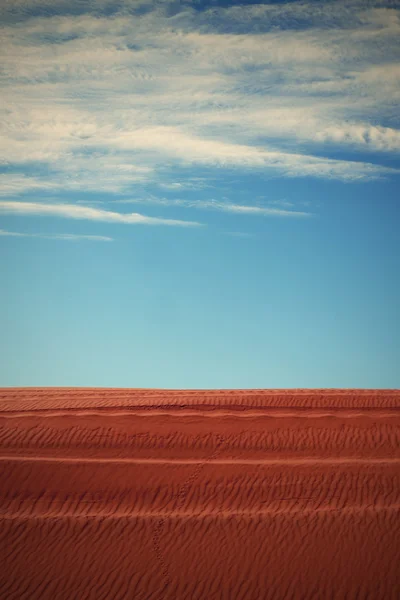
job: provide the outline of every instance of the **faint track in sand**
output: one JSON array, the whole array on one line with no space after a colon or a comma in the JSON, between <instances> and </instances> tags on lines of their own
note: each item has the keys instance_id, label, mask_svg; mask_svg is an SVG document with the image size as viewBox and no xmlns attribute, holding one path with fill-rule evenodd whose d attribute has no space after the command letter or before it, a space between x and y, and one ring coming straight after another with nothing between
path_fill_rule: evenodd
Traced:
<instances>
[{"instance_id":1,"label":"faint track in sand","mask_svg":"<svg viewBox=\"0 0 400 600\"><path fill-rule=\"evenodd\" d=\"M220 454L224 440L222 436L220 436L215 451L203 460L198 462L198 466L182 485L176 496L177 502L173 512L179 514L179 510L184 504L191 487L206 465L212 461ZM153 543L156 555L161 567L166 586L169 586L171 580L168 567L165 561L163 553L160 546L160 540L167 515L159 519L153 529Z\"/></svg>"}]
</instances>

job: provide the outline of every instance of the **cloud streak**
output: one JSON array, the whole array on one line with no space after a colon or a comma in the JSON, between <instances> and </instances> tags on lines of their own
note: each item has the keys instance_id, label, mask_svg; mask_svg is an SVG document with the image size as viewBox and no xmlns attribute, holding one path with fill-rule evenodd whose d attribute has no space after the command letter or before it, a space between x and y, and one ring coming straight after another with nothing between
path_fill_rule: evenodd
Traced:
<instances>
[{"instance_id":1,"label":"cloud streak","mask_svg":"<svg viewBox=\"0 0 400 600\"><path fill-rule=\"evenodd\" d=\"M108 236L88 235L68 234L50 234L26 233L16 232L4 230L0 230L0 236L17 237L32 237L36 238L56 240L73 241L85 240L90 241L96 241L109 242L114 240Z\"/></svg>"},{"instance_id":2,"label":"cloud streak","mask_svg":"<svg viewBox=\"0 0 400 600\"><path fill-rule=\"evenodd\" d=\"M189 226L199 226L200 223L189 221L185 221L144 216L138 213L120 213L91 207L69 204L50 204L31 202L0 201L0 213L29 216L48 216L71 219L88 220L101 222L131 224L158 225L181 226L185 227Z\"/></svg>"},{"instance_id":3,"label":"cloud streak","mask_svg":"<svg viewBox=\"0 0 400 600\"><path fill-rule=\"evenodd\" d=\"M264 206L243 205L232 203L228 201L219 201L214 199L206 200L170 199L164 197L150 196L142 199L138 198L125 199L116 201L118 203L128 204L133 203L138 203L153 204L167 206L178 206L203 210L213 210L231 213L261 216L284 217L312 217L314 213L283 208L279 208ZM286 202L285 205L293 206L293 203Z\"/></svg>"},{"instance_id":4,"label":"cloud streak","mask_svg":"<svg viewBox=\"0 0 400 600\"><path fill-rule=\"evenodd\" d=\"M302 211L290 210L266 207L254 206L240 205L228 203L214 202L215 201L209 203L209 207L214 209L232 213L254 215L281 217L309 217L313 216L312 213Z\"/></svg>"}]
</instances>

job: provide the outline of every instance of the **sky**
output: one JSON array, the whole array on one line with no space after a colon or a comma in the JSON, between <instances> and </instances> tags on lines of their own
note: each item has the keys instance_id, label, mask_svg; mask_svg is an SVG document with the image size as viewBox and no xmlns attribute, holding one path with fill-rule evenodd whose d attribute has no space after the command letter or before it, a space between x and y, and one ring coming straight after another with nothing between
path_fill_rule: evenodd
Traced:
<instances>
[{"instance_id":1,"label":"sky","mask_svg":"<svg viewBox=\"0 0 400 600\"><path fill-rule=\"evenodd\" d=\"M400 244L399 240L400 124L400 2L396 0L361 0L258 2L143 0L3 0L0 6L0 97L0 386L82 386L172 388L400 388Z\"/></svg>"}]
</instances>

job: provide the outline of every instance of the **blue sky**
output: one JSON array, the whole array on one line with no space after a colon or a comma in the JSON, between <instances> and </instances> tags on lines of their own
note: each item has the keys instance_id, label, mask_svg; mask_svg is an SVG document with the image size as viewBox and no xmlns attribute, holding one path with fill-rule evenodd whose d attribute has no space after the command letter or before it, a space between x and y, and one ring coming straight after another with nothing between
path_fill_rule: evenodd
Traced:
<instances>
[{"instance_id":1,"label":"blue sky","mask_svg":"<svg viewBox=\"0 0 400 600\"><path fill-rule=\"evenodd\" d=\"M364 0L269 3L135 1L20 0L0 6L2 60L0 126L0 386L94 386L183 388L400 387L400 263L398 186L400 181L400 2Z\"/></svg>"}]
</instances>

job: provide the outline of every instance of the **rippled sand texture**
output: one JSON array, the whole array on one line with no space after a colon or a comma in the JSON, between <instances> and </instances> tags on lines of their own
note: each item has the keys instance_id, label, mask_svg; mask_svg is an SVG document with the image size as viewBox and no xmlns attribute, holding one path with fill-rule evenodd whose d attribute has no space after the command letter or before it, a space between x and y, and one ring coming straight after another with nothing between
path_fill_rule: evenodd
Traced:
<instances>
[{"instance_id":1,"label":"rippled sand texture","mask_svg":"<svg viewBox=\"0 0 400 600\"><path fill-rule=\"evenodd\" d=\"M0 389L0 599L80 600L125 599L177 600L356 599L400 599L400 391L337 390L185 391L74 389L46 389Z\"/></svg>"}]
</instances>

